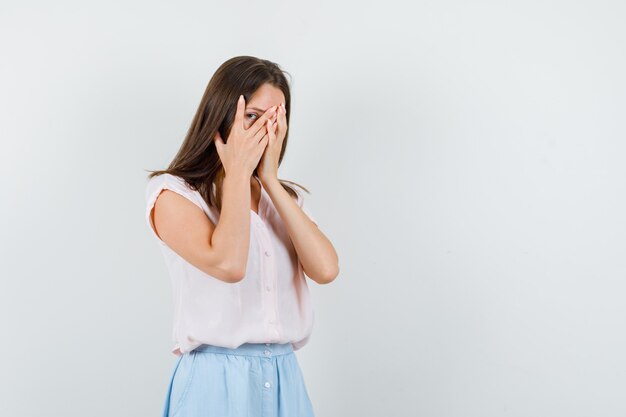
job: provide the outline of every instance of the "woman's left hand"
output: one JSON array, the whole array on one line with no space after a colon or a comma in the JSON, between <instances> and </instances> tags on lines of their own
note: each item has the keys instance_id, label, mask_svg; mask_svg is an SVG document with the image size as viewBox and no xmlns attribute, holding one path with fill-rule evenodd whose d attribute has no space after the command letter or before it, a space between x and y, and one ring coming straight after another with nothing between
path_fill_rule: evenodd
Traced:
<instances>
[{"instance_id":1,"label":"woman's left hand","mask_svg":"<svg viewBox=\"0 0 626 417\"><path fill-rule=\"evenodd\" d=\"M269 139L268 143L260 160L257 172L259 179L263 182L278 178L278 163L284 139L286 135L287 129L286 109L283 102L278 107L276 114L276 121L273 122L270 120L266 123Z\"/></svg>"}]
</instances>

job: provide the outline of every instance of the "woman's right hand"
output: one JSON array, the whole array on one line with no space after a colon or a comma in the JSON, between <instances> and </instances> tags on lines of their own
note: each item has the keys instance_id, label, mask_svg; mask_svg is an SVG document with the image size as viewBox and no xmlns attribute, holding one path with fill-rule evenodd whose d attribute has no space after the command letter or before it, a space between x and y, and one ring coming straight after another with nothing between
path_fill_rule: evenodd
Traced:
<instances>
[{"instance_id":1,"label":"woman's right hand","mask_svg":"<svg viewBox=\"0 0 626 417\"><path fill-rule=\"evenodd\" d=\"M259 163L269 139L267 132L267 120L275 115L276 110L276 106L270 107L262 116L258 118L250 128L246 129L244 123L245 100L242 94L237 103L237 108L234 121L226 143L223 140L218 130L215 135L215 145L226 174L239 173L246 177L250 177Z\"/></svg>"}]
</instances>

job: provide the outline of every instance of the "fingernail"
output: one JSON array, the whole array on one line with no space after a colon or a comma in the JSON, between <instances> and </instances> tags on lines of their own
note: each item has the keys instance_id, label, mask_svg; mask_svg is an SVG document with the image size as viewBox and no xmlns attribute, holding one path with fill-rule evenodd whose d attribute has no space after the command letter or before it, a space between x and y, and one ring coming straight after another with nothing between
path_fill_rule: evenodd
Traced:
<instances>
[{"instance_id":1,"label":"fingernail","mask_svg":"<svg viewBox=\"0 0 626 417\"><path fill-rule=\"evenodd\" d=\"M243 95L240 95L238 100L240 101L238 102L242 102L243 100Z\"/></svg>"}]
</instances>

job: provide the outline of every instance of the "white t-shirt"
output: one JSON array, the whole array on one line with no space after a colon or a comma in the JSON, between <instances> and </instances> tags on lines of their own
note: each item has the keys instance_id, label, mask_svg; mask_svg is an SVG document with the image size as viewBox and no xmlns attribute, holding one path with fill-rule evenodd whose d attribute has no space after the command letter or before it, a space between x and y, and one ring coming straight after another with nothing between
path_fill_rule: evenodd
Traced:
<instances>
[{"instance_id":1,"label":"white t-shirt","mask_svg":"<svg viewBox=\"0 0 626 417\"><path fill-rule=\"evenodd\" d=\"M298 350L307 343L312 332L314 321L314 313L307 282L300 263L286 228L266 190L262 186L258 214L251 210L250 247L245 277L237 283L226 283L198 269L175 252L160 239L153 228L150 217L152 209L158 196L163 189L174 191L196 204L215 225L219 219L219 214L215 208L209 208L199 192L192 189L182 178L169 174L162 174L149 179L146 190L146 218L148 225L160 247L170 275L173 293L174 316L172 337L175 344L171 352L179 356L203 344L208 344L230 348L235 348L244 343L292 343L293 349ZM303 197L298 190L298 204L314 223L314 218L305 206Z\"/></svg>"}]
</instances>

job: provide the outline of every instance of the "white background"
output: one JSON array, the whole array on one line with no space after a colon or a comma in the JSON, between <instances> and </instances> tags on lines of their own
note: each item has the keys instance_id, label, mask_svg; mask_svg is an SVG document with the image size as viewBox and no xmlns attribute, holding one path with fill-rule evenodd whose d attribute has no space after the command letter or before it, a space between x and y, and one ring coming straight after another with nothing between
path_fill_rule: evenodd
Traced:
<instances>
[{"instance_id":1,"label":"white background","mask_svg":"<svg viewBox=\"0 0 626 417\"><path fill-rule=\"evenodd\" d=\"M307 205L339 252L341 273L334 283L322 287L309 280L316 311L316 325L310 343L297 353L318 417L379 417L622 416L626 414L625 195L626 28L623 1L445 1L407 2L139 2L2 2L0 12L0 119L2 199L1 209L0 353L2 414L9 416L160 416L175 357L171 353L171 293L165 264L144 220L145 170L165 168L178 149L210 77L223 61L239 54L271 59L291 74L293 100L289 148L279 176L308 186Z\"/></svg>"}]
</instances>

